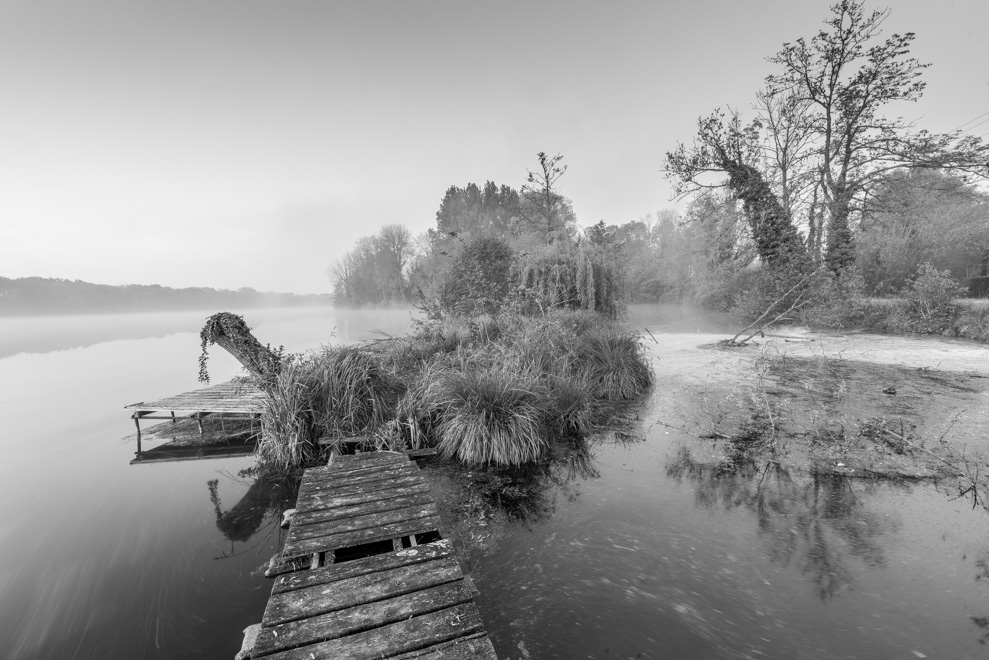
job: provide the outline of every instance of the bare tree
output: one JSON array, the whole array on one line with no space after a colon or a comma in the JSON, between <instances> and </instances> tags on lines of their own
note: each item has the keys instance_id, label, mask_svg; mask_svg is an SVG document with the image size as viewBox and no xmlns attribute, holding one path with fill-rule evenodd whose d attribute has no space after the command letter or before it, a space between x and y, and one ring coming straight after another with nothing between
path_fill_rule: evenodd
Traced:
<instances>
[{"instance_id":1,"label":"bare tree","mask_svg":"<svg viewBox=\"0 0 989 660\"><path fill-rule=\"evenodd\" d=\"M547 156L545 152L539 152L537 156L540 168L538 172L528 171L526 183L522 188L521 194L520 215L522 221L532 230L539 234L546 243L551 243L564 232L574 221L573 212L567 200L556 191L555 184L566 171L567 165L561 165L562 155L558 154L552 157Z\"/></svg>"}]
</instances>

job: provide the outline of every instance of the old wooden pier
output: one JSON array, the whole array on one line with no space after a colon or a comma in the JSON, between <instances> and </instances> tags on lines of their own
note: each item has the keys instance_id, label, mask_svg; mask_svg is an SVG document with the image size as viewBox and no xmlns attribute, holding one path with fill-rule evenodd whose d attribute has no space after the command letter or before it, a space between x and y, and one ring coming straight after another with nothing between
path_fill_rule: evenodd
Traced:
<instances>
[{"instance_id":1,"label":"old wooden pier","mask_svg":"<svg viewBox=\"0 0 989 660\"><path fill-rule=\"evenodd\" d=\"M438 511L417 465L402 453L376 452L335 457L328 466L306 470L301 484L295 513L283 549L268 573L277 575L250 658L287 660L388 658L430 660L472 658L497 659L450 541L441 538Z\"/></svg>"},{"instance_id":2,"label":"old wooden pier","mask_svg":"<svg viewBox=\"0 0 989 660\"><path fill-rule=\"evenodd\" d=\"M184 393L158 400L127 405L125 409L133 411L131 415L136 427L137 451L138 458L143 457L141 421L148 420L170 420L174 422L186 419L196 420L201 435L203 431L203 419L209 417L224 420L256 420L260 417L264 404L264 393L252 380L238 379L232 381ZM204 457L197 455L192 458Z\"/></svg>"}]
</instances>

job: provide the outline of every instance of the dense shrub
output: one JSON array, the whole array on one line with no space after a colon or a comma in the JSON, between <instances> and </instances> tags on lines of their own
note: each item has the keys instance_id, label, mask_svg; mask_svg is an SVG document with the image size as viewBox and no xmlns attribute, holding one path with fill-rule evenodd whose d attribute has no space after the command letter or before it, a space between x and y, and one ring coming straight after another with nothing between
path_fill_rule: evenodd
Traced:
<instances>
[{"instance_id":1,"label":"dense shrub","mask_svg":"<svg viewBox=\"0 0 989 660\"><path fill-rule=\"evenodd\" d=\"M939 333L950 327L956 311L955 300L963 296L966 290L952 279L949 270L939 271L929 263L925 263L918 270L903 293L904 298L910 302L910 317L911 329L916 332L927 333Z\"/></svg>"},{"instance_id":2,"label":"dense shrub","mask_svg":"<svg viewBox=\"0 0 989 660\"><path fill-rule=\"evenodd\" d=\"M468 241L443 279L439 294L439 305L444 312L464 316L498 312L509 294L510 278L514 256L512 249L506 241L497 237L481 236Z\"/></svg>"}]
</instances>

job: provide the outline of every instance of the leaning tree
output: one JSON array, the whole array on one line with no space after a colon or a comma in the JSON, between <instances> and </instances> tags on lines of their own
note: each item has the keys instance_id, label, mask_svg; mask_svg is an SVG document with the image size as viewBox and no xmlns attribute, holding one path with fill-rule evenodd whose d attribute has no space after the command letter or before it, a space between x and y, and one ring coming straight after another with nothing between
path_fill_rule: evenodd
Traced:
<instances>
[{"instance_id":1,"label":"leaning tree","mask_svg":"<svg viewBox=\"0 0 989 660\"><path fill-rule=\"evenodd\" d=\"M700 120L698 134L690 148L681 144L666 156L666 170L679 195L711 184L710 172L722 176L714 185L726 186L745 204L756 243L766 243L768 237L757 232L782 232L781 239L787 246L798 216L806 219L811 250L823 242L825 263L838 277L854 259L852 228L871 189L888 174L896 169L929 168L948 170L960 176L986 178L989 159L989 144L959 131L935 135L900 117L889 118L886 114L892 104L919 100L925 88L921 73L928 66L909 56L914 33L894 34L883 39L881 27L891 10L866 12L860 0L842 0L831 7L832 14L814 37L789 43L767 60L780 68L766 79L766 88L758 98L759 116L744 127L736 112L726 124L722 112ZM765 218L772 220L760 230L756 223ZM780 208L789 222L779 221ZM764 246L759 255L769 262Z\"/></svg>"}]
</instances>

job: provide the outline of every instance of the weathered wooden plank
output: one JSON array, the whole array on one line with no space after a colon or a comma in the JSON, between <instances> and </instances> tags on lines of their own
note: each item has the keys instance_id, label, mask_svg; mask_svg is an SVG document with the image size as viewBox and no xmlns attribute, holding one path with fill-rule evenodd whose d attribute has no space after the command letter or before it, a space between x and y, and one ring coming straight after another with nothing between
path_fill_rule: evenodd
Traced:
<instances>
[{"instance_id":1,"label":"weathered wooden plank","mask_svg":"<svg viewBox=\"0 0 989 660\"><path fill-rule=\"evenodd\" d=\"M385 469L402 466L415 466L415 463L402 456L403 457L381 461L368 461L350 462L341 464L338 458L328 465L312 469L326 470L326 473L339 475L350 474L359 474L369 472L375 470Z\"/></svg>"},{"instance_id":2,"label":"weathered wooden plank","mask_svg":"<svg viewBox=\"0 0 989 660\"><path fill-rule=\"evenodd\" d=\"M391 467L414 464L401 454L388 453L384 459L373 459L345 460L350 456L343 456L337 455L331 463L327 465L310 468L306 471L306 475L316 479L332 474L357 473L379 469L386 469ZM359 454L360 457L366 454Z\"/></svg>"},{"instance_id":3,"label":"weathered wooden plank","mask_svg":"<svg viewBox=\"0 0 989 660\"><path fill-rule=\"evenodd\" d=\"M358 477L346 478L340 483L329 482L318 484L309 484L306 489L300 489L296 501L304 501L332 495L351 493L354 487L363 487L365 492L389 489L391 484L404 480L402 484L406 485L417 480L423 480L422 475L416 470L403 469L402 471L389 471L375 474L364 478Z\"/></svg>"},{"instance_id":4,"label":"weathered wooden plank","mask_svg":"<svg viewBox=\"0 0 989 660\"><path fill-rule=\"evenodd\" d=\"M326 497L336 497L357 494L365 494L376 491L390 489L424 483L422 475L409 475L386 480L363 483L346 484L339 487L302 496L297 499L296 508L304 508Z\"/></svg>"},{"instance_id":5,"label":"weathered wooden plank","mask_svg":"<svg viewBox=\"0 0 989 660\"><path fill-rule=\"evenodd\" d=\"M400 485L390 488L365 492L359 492L347 495L334 494L330 495L321 494L308 501L296 502L296 508L304 511L309 510L323 510L341 506L348 506L378 500L400 497L413 493L429 492L429 484L422 480L417 480L407 485Z\"/></svg>"},{"instance_id":6,"label":"weathered wooden plank","mask_svg":"<svg viewBox=\"0 0 989 660\"><path fill-rule=\"evenodd\" d=\"M373 500L356 505L314 510L307 510L293 516L292 525L311 525L363 515L403 508L409 506L417 506L432 503L431 493L422 492L399 497Z\"/></svg>"},{"instance_id":7,"label":"weathered wooden plank","mask_svg":"<svg viewBox=\"0 0 989 660\"><path fill-rule=\"evenodd\" d=\"M493 646L486 633L481 633L470 636L458 638L451 641L391 657L390 660L497 660Z\"/></svg>"},{"instance_id":8,"label":"weathered wooden plank","mask_svg":"<svg viewBox=\"0 0 989 660\"><path fill-rule=\"evenodd\" d=\"M386 466L365 471L363 470L358 473L348 472L338 474L332 473L325 475L317 475L313 478L306 478L300 486L299 492L300 496L322 491L345 485L364 482L379 481L392 478L415 475L420 473L418 467L411 463L402 465Z\"/></svg>"},{"instance_id":9,"label":"weathered wooden plank","mask_svg":"<svg viewBox=\"0 0 989 660\"><path fill-rule=\"evenodd\" d=\"M308 554L352 547L359 545L438 530L441 524L439 516L428 516L373 528L359 529L343 533L296 540L291 535L287 538L281 555L284 561Z\"/></svg>"},{"instance_id":10,"label":"weathered wooden plank","mask_svg":"<svg viewBox=\"0 0 989 660\"><path fill-rule=\"evenodd\" d=\"M232 382L217 385L153 401L148 401L124 407L129 409L138 408L143 410L213 412L231 412L254 413L262 411L265 395L253 382Z\"/></svg>"},{"instance_id":11,"label":"weathered wooden plank","mask_svg":"<svg viewBox=\"0 0 989 660\"><path fill-rule=\"evenodd\" d=\"M395 552L372 556L337 564L333 564L318 570L291 573L277 578L273 586L272 593L277 594L304 588L330 584L341 580L402 567L420 564L453 555L452 542L444 539Z\"/></svg>"},{"instance_id":12,"label":"weathered wooden plank","mask_svg":"<svg viewBox=\"0 0 989 660\"><path fill-rule=\"evenodd\" d=\"M324 614L261 629L253 652L256 657L282 650L342 637L366 630L379 627L413 617L470 602L471 594L462 581L455 581L426 589L336 612Z\"/></svg>"},{"instance_id":13,"label":"weathered wooden plank","mask_svg":"<svg viewBox=\"0 0 989 660\"><path fill-rule=\"evenodd\" d=\"M322 584L272 595L268 602L262 624L267 627L320 614L343 610L359 605L405 594L462 579L462 574L455 557L447 556L417 564L408 564L384 571L342 579L329 584Z\"/></svg>"},{"instance_id":14,"label":"weathered wooden plank","mask_svg":"<svg viewBox=\"0 0 989 660\"><path fill-rule=\"evenodd\" d=\"M476 607L465 605L456 606L344 637L273 654L266 657L272 660L355 660L371 658L386 658L471 635L483 629L483 625Z\"/></svg>"},{"instance_id":15,"label":"weathered wooden plank","mask_svg":"<svg viewBox=\"0 0 989 660\"><path fill-rule=\"evenodd\" d=\"M399 452L382 451L380 452L364 452L353 454L342 454L334 456L328 466L334 469L342 470L353 469L376 464L384 464L390 462L404 462L408 459Z\"/></svg>"},{"instance_id":16,"label":"weathered wooden plank","mask_svg":"<svg viewBox=\"0 0 989 660\"><path fill-rule=\"evenodd\" d=\"M380 527L408 520L439 515L436 505L431 502L425 504L402 506L381 511L368 511L348 517L317 523L304 525L296 524L292 526L289 537L295 541L309 538L324 537L362 529ZM385 501L394 502L400 505L407 504L404 499Z\"/></svg>"},{"instance_id":17,"label":"weathered wooden plank","mask_svg":"<svg viewBox=\"0 0 989 660\"><path fill-rule=\"evenodd\" d=\"M402 467L417 467L412 461L404 460L391 460L379 462L370 462L352 463L341 466L334 464L312 468L321 479L324 476L334 475L339 477L353 475L366 474L378 470L384 470Z\"/></svg>"}]
</instances>

